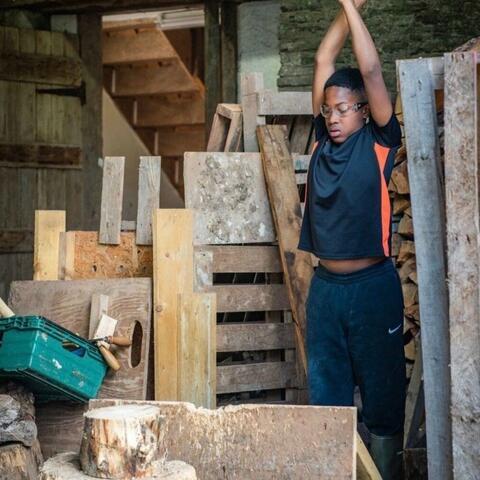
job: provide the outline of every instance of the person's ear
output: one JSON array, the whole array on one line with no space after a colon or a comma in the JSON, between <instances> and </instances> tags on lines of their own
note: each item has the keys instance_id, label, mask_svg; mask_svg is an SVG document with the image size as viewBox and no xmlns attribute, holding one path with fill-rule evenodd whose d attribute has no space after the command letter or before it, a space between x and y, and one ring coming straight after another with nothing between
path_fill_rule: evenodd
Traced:
<instances>
[{"instance_id":1,"label":"person's ear","mask_svg":"<svg viewBox=\"0 0 480 480\"><path fill-rule=\"evenodd\" d=\"M370 116L370 112L369 105L365 105L362 110L362 115L365 120L368 120Z\"/></svg>"}]
</instances>

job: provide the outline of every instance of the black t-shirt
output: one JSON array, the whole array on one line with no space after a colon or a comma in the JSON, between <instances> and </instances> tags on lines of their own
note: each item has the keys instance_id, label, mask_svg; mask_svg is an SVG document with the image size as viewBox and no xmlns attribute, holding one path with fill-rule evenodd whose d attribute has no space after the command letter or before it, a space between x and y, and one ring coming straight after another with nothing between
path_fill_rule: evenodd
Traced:
<instances>
[{"instance_id":1,"label":"black t-shirt","mask_svg":"<svg viewBox=\"0 0 480 480\"><path fill-rule=\"evenodd\" d=\"M317 143L312 155L307 178L305 209L298 248L313 253L319 258L332 259L352 259L356 258L391 255L391 206L387 188L393 167L395 154L401 143L401 128L394 113L385 126L380 127L372 119L361 128L352 134L342 144L336 144L330 140L324 119L320 113L314 120L316 139Z\"/></svg>"}]
</instances>

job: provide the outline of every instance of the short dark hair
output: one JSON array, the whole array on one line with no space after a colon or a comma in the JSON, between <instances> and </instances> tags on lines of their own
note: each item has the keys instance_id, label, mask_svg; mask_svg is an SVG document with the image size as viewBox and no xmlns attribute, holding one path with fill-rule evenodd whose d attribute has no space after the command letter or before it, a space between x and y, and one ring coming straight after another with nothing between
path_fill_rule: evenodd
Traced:
<instances>
[{"instance_id":1,"label":"short dark hair","mask_svg":"<svg viewBox=\"0 0 480 480\"><path fill-rule=\"evenodd\" d=\"M328 88L334 86L346 88L353 92L357 93L362 101L366 100L366 95L365 88L362 76L359 69L351 67L344 67L335 71L327 80L324 86L324 91Z\"/></svg>"}]
</instances>

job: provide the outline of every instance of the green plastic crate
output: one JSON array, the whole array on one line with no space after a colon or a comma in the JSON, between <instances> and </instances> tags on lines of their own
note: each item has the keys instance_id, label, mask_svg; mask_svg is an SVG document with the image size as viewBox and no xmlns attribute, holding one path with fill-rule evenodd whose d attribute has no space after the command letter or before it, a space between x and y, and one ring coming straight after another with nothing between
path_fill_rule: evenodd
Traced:
<instances>
[{"instance_id":1,"label":"green plastic crate","mask_svg":"<svg viewBox=\"0 0 480 480\"><path fill-rule=\"evenodd\" d=\"M106 374L107 366L97 347L81 337L58 325L40 316L16 316L0 320L0 378L16 379L26 385L34 394L37 400L41 402L56 400L69 400L77 402L86 402L90 399L96 397Z\"/></svg>"}]
</instances>

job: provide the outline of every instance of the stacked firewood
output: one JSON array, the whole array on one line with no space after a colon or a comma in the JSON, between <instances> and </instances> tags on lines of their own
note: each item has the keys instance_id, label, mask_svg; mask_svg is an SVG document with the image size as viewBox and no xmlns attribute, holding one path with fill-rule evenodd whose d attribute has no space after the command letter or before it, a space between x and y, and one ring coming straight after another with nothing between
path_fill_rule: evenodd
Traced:
<instances>
[{"instance_id":1,"label":"stacked firewood","mask_svg":"<svg viewBox=\"0 0 480 480\"><path fill-rule=\"evenodd\" d=\"M417 274L413 226L408 177L407 158L405 146L401 146L395 160L395 166L392 173L389 185L394 223L392 242L392 253L396 261L396 266L401 280L405 306L404 313L405 320L404 325L405 353L410 366L415 357L415 344L414 339L420 327Z\"/></svg>"}]
</instances>

